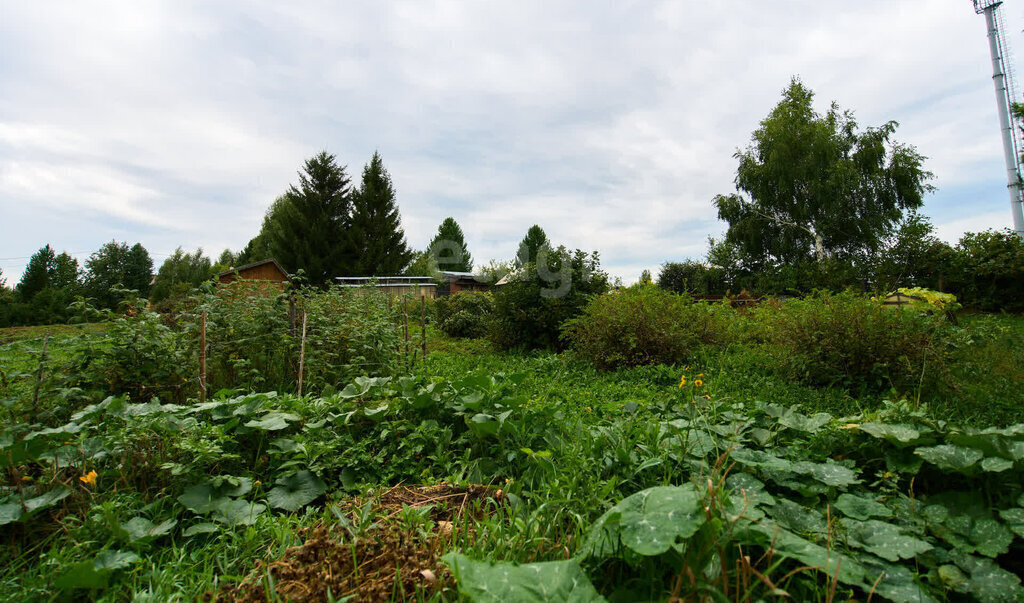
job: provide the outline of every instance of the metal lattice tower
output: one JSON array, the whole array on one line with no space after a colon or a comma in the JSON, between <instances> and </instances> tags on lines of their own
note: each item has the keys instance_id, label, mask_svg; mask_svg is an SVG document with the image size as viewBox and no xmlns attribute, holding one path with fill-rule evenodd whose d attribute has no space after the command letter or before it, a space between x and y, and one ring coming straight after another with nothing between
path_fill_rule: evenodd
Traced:
<instances>
[{"instance_id":1,"label":"metal lattice tower","mask_svg":"<svg viewBox=\"0 0 1024 603\"><path fill-rule=\"evenodd\" d=\"M984 14L986 19L993 70L993 79L1002 134L1013 225L1018 236L1024 238L1024 203L1020 171L1021 151L1024 147L1020 130L1013 127L1011 120L1012 108L1016 95L1008 44L1005 35L1005 29L1000 9L1003 0L972 0L977 14Z\"/></svg>"}]
</instances>

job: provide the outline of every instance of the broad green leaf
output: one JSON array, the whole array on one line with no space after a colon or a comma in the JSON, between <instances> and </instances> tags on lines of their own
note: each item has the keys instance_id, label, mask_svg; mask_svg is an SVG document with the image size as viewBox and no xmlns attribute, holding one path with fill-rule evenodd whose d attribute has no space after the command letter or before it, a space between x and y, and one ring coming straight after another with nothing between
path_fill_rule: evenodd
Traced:
<instances>
[{"instance_id":1,"label":"broad green leaf","mask_svg":"<svg viewBox=\"0 0 1024 603\"><path fill-rule=\"evenodd\" d=\"M210 517L215 521L229 526L250 525L254 524L259 515L263 513L266 509L265 505L257 503L253 503L243 500L234 500L229 499L219 504Z\"/></svg>"},{"instance_id":2,"label":"broad green leaf","mask_svg":"<svg viewBox=\"0 0 1024 603\"><path fill-rule=\"evenodd\" d=\"M268 431L275 431L285 429L289 426L289 422L299 421L301 416L291 413L286 413L277 411L273 411L263 416L258 420L251 420L243 424L247 427Z\"/></svg>"},{"instance_id":3,"label":"broad green leaf","mask_svg":"<svg viewBox=\"0 0 1024 603\"><path fill-rule=\"evenodd\" d=\"M825 463L814 463L807 461L803 461L792 464L793 471L797 473L809 475L818 481L829 486L834 487L853 485L859 482L854 471L840 464L835 462L828 458Z\"/></svg>"},{"instance_id":4,"label":"broad green leaf","mask_svg":"<svg viewBox=\"0 0 1024 603\"><path fill-rule=\"evenodd\" d=\"M295 511L319 497L326 489L324 482L310 471L301 471L278 479L275 486L268 494L267 499L271 506L289 511Z\"/></svg>"},{"instance_id":5,"label":"broad green leaf","mask_svg":"<svg viewBox=\"0 0 1024 603\"><path fill-rule=\"evenodd\" d=\"M184 537L188 537L199 534L213 533L218 531L221 529L218 525L211 523L201 523L188 527L183 533Z\"/></svg>"},{"instance_id":6,"label":"broad green leaf","mask_svg":"<svg viewBox=\"0 0 1024 603\"><path fill-rule=\"evenodd\" d=\"M224 503L231 499L227 496L222 494L215 488L208 484L199 484L187 488L182 495L178 496L178 501L185 507L197 513L202 514L209 513Z\"/></svg>"},{"instance_id":7,"label":"broad green leaf","mask_svg":"<svg viewBox=\"0 0 1024 603\"><path fill-rule=\"evenodd\" d=\"M911 559L922 553L929 551L934 547L924 541L905 534L895 525L876 520L861 521L849 521L845 522L850 543L878 556L893 562L903 559Z\"/></svg>"},{"instance_id":8,"label":"broad green leaf","mask_svg":"<svg viewBox=\"0 0 1024 603\"><path fill-rule=\"evenodd\" d=\"M688 484L683 486L660 486L641 491L624 499L595 522L584 546L586 553L598 556L610 556L617 552L620 544L641 555L656 556L666 552L680 541L693 535L706 520L696 488Z\"/></svg>"},{"instance_id":9,"label":"broad green leaf","mask_svg":"<svg viewBox=\"0 0 1024 603\"><path fill-rule=\"evenodd\" d=\"M1010 529L996 520L981 493L952 491L933 496L929 500L929 504L923 509L922 514L927 521L929 530L937 536L965 553L977 553L990 557L995 557L1007 552L1013 539Z\"/></svg>"},{"instance_id":10,"label":"broad green leaf","mask_svg":"<svg viewBox=\"0 0 1024 603\"><path fill-rule=\"evenodd\" d=\"M968 592L981 601L1020 601L1024 596L1024 591L1021 587L1021 581L1016 575L1003 569L993 561L989 559L975 557L958 550L953 550L950 554L951 560L969 575L968 580L958 588L963 592Z\"/></svg>"},{"instance_id":11,"label":"broad green leaf","mask_svg":"<svg viewBox=\"0 0 1024 603\"><path fill-rule=\"evenodd\" d=\"M983 453L975 449L952 445L945 444L936 446L916 448L915 453L941 469L951 471L965 472L983 458Z\"/></svg>"},{"instance_id":12,"label":"broad green leaf","mask_svg":"<svg viewBox=\"0 0 1024 603\"><path fill-rule=\"evenodd\" d=\"M1011 530L1019 537L1024 538L1024 508L1018 507L999 511L999 513L1001 518L1006 522Z\"/></svg>"},{"instance_id":13,"label":"broad green leaf","mask_svg":"<svg viewBox=\"0 0 1024 603\"><path fill-rule=\"evenodd\" d=\"M1014 463L1010 460L1000 457L987 457L981 460L981 467L984 471L991 472L1000 472L1012 469Z\"/></svg>"},{"instance_id":14,"label":"broad green leaf","mask_svg":"<svg viewBox=\"0 0 1024 603\"><path fill-rule=\"evenodd\" d=\"M17 521L22 517L22 507L20 503L14 502L0 505L0 526Z\"/></svg>"},{"instance_id":15,"label":"broad green leaf","mask_svg":"<svg viewBox=\"0 0 1024 603\"><path fill-rule=\"evenodd\" d=\"M865 567L850 557L822 547L769 522L749 523L748 531L761 534L764 546L771 546L782 556L796 559L806 565L817 568L822 573L823 578L837 576L839 581L845 584L862 586L868 581Z\"/></svg>"},{"instance_id":16,"label":"broad green leaf","mask_svg":"<svg viewBox=\"0 0 1024 603\"><path fill-rule=\"evenodd\" d=\"M892 510L887 506L882 504L871 498L844 493L840 495L834 504L835 507L849 517L860 520L866 520L872 517L878 517L887 518L892 516Z\"/></svg>"},{"instance_id":17,"label":"broad green leaf","mask_svg":"<svg viewBox=\"0 0 1024 603\"><path fill-rule=\"evenodd\" d=\"M62 485L58 485L51 490L41 495L29 499L25 501L24 505L26 513L32 513L49 507L54 505L71 494L71 490L67 487Z\"/></svg>"},{"instance_id":18,"label":"broad green leaf","mask_svg":"<svg viewBox=\"0 0 1024 603\"><path fill-rule=\"evenodd\" d=\"M905 424L894 424L872 423L861 423L856 427L860 430L876 438L885 440L898 446L916 444L921 440L922 433L913 426Z\"/></svg>"},{"instance_id":19,"label":"broad green leaf","mask_svg":"<svg viewBox=\"0 0 1024 603\"><path fill-rule=\"evenodd\" d=\"M779 498L768 513L776 522L797 534L804 535L812 534L816 536L823 536L826 532L826 522L821 513L813 509L807 508L791 500Z\"/></svg>"},{"instance_id":20,"label":"broad green leaf","mask_svg":"<svg viewBox=\"0 0 1024 603\"><path fill-rule=\"evenodd\" d=\"M828 413L819 413L809 416L804 415L788 408L779 418L779 424L792 429L808 433L816 433L833 418Z\"/></svg>"},{"instance_id":21,"label":"broad green leaf","mask_svg":"<svg viewBox=\"0 0 1024 603\"><path fill-rule=\"evenodd\" d=\"M496 436L500 428L500 424L497 418L487 414L479 413L471 417L466 417L465 422L476 437L483 438Z\"/></svg>"},{"instance_id":22,"label":"broad green leaf","mask_svg":"<svg viewBox=\"0 0 1024 603\"><path fill-rule=\"evenodd\" d=\"M63 573L56 578L55 585L62 590L86 589L101 589L107 586L111 574L114 570L124 568L141 560L135 553L122 551L105 550L100 552L94 560L84 561L73 564Z\"/></svg>"},{"instance_id":23,"label":"broad green leaf","mask_svg":"<svg viewBox=\"0 0 1024 603\"><path fill-rule=\"evenodd\" d=\"M141 517L136 517L121 525L121 529L127 533L131 542L141 541L145 542L166 534L170 533L177 523L175 519L169 519L164 521L159 524L155 524L148 519Z\"/></svg>"},{"instance_id":24,"label":"broad green leaf","mask_svg":"<svg viewBox=\"0 0 1024 603\"><path fill-rule=\"evenodd\" d=\"M741 500L745 499L749 505L771 505L775 503L775 499L766 491L764 483L748 473L742 472L730 474L726 481L726 486L732 491L733 495L738 496Z\"/></svg>"},{"instance_id":25,"label":"broad green leaf","mask_svg":"<svg viewBox=\"0 0 1024 603\"><path fill-rule=\"evenodd\" d=\"M449 565L456 580L460 595L478 603L545 603L555 601L573 603L596 603L606 601L596 590L575 559L519 565L505 562L494 564L484 561L475 561L457 553L450 553L441 558Z\"/></svg>"},{"instance_id":26,"label":"broad green leaf","mask_svg":"<svg viewBox=\"0 0 1024 603\"><path fill-rule=\"evenodd\" d=\"M131 564L139 562L141 559L136 553L128 551L110 550L109 549L100 552L92 563L97 570L113 570L126 568Z\"/></svg>"}]
</instances>

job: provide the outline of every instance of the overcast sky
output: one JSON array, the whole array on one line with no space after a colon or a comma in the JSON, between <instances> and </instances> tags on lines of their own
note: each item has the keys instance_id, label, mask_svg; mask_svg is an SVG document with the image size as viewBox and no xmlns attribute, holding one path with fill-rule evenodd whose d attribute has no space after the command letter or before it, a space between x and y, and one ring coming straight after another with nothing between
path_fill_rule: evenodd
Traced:
<instances>
[{"instance_id":1,"label":"overcast sky","mask_svg":"<svg viewBox=\"0 0 1024 603\"><path fill-rule=\"evenodd\" d=\"M897 138L924 153L938 189L924 204L940 235L953 243L964 232L1011 225L984 20L967 0L924 0L664 2L546 1L186 2L105 2L0 0L0 269L13 285L29 256L46 242L83 260L107 240L142 242L158 264L178 246L218 255L223 248L238 250L257 232L266 207L293 182L303 161L323 148L337 156L354 178L377 149L396 184L405 232L413 248L424 248L446 215L461 223L475 262L511 258L529 225L540 224L554 242L600 252L604 268L628 282L663 263L702 256L708 236L724 232L710 201L715 194L733 192L737 149L744 146L795 74L814 91L821 111L834 99L865 127L898 120ZM1024 6L1011 2L1003 9L1011 45L1023 52Z\"/></svg>"}]
</instances>

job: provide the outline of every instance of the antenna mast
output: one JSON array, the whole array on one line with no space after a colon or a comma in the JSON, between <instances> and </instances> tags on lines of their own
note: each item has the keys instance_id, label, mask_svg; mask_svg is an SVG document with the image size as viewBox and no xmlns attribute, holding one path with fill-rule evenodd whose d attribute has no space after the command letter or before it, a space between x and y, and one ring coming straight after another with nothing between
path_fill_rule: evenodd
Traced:
<instances>
[{"instance_id":1,"label":"antenna mast","mask_svg":"<svg viewBox=\"0 0 1024 603\"><path fill-rule=\"evenodd\" d=\"M986 19L993 70L993 79L1002 134L1013 225L1014 230L1018 236L1024 238L1024 213L1020 169L1022 143L1019 131L1013 127L1010 117L1014 100L1016 96L1012 71L1008 69L1008 47L1003 31L1001 14L999 10L1003 0L973 0L974 8L977 14L984 14Z\"/></svg>"}]
</instances>

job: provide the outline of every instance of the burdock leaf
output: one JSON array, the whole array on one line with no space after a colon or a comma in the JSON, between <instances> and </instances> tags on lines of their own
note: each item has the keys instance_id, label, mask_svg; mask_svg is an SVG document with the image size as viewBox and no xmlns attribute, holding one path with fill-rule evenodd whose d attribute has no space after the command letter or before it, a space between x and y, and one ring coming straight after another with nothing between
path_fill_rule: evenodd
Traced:
<instances>
[{"instance_id":1,"label":"burdock leaf","mask_svg":"<svg viewBox=\"0 0 1024 603\"><path fill-rule=\"evenodd\" d=\"M268 494L267 498L271 506L289 511L295 511L314 500L326 491L326 487L323 481L309 471L301 471L278 479L275 486Z\"/></svg>"}]
</instances>

